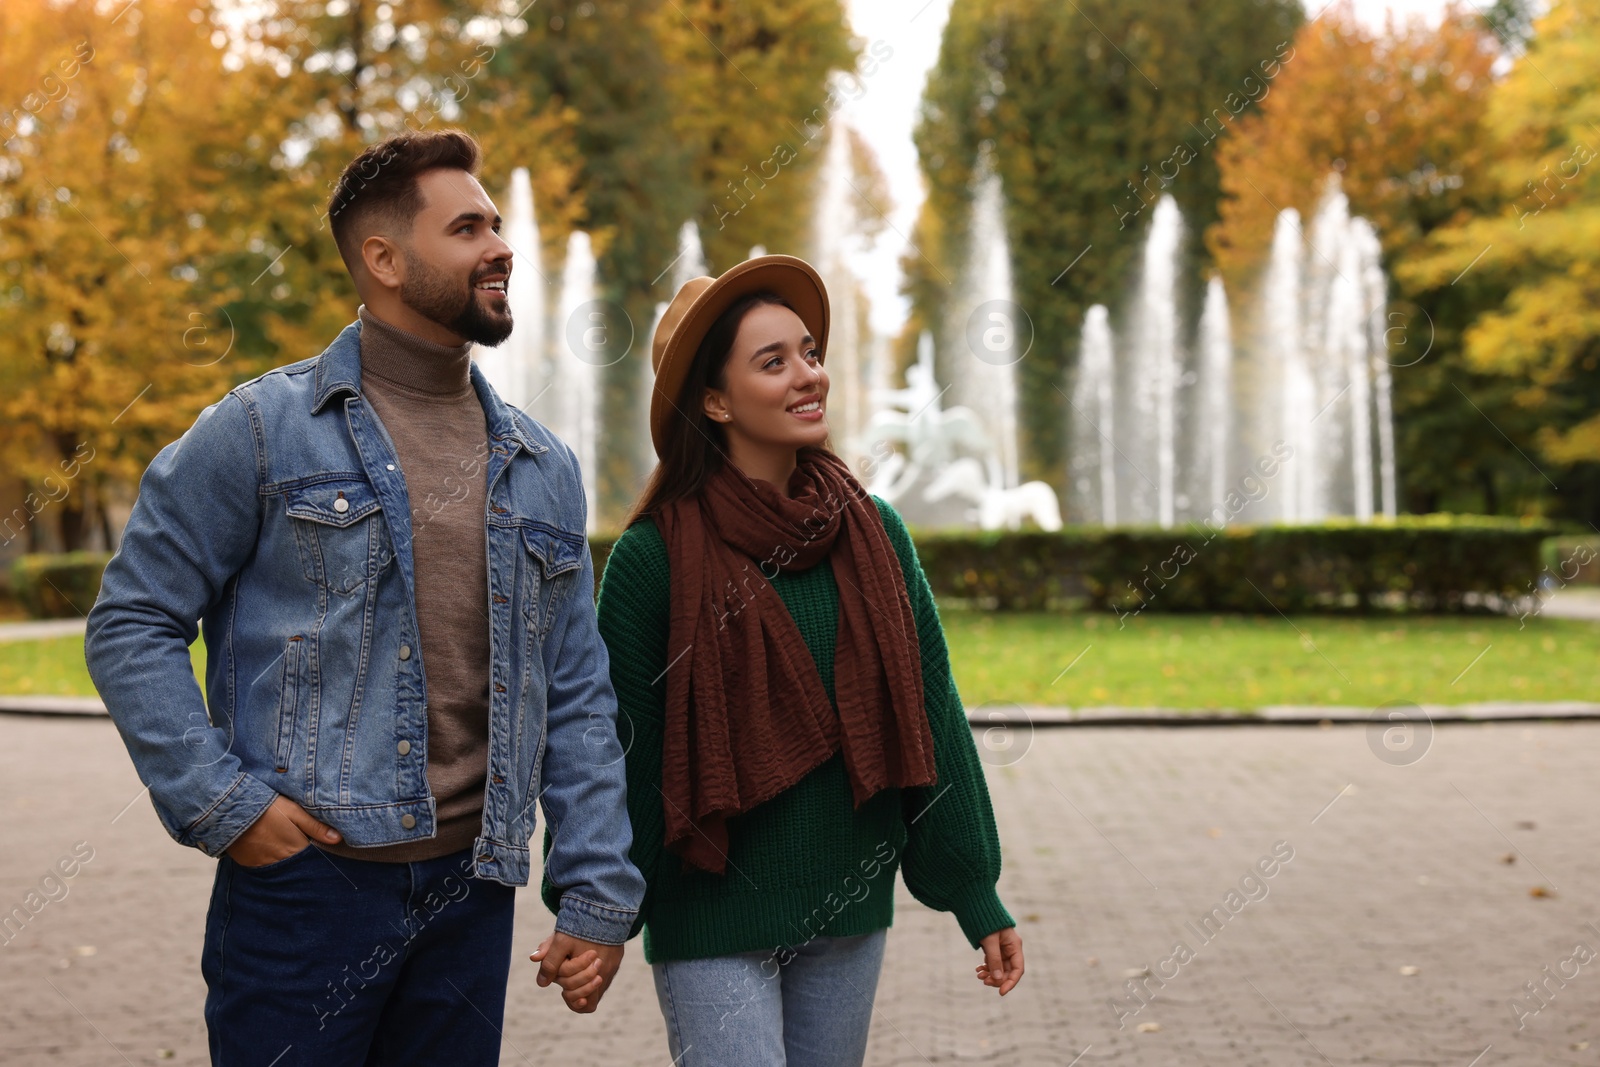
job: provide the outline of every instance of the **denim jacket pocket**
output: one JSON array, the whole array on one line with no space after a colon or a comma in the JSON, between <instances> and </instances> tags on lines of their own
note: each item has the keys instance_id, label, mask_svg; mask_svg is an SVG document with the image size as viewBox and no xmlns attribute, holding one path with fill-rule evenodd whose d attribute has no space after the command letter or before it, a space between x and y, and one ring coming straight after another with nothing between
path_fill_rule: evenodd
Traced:
<instances>
[{"instance_id":1,"label":"denim jacket pocket","mask_svg":"<svg viewBox=\"0 0 1600 1067\"><path fill-rule=\"evenodd\" d=\"M289 772L289 763L298 731L301 688L300 681L304 640L303 635L296 635L288 639L284 656L278 711L278 725L274 764L274 770L280 774Z\"/></svg>"},{"instance_id":2,"label":"denim jacket pocket","mask_svg":"<svg viewBox=\"0 0 1600 1067\"><path fill-rule=\"evenodd\" d=\"M324 480L292 488L285 491L286 511L292 523L306 578L335 593L349 594L364 586L387 566L394 556L376 493L363 477Z\"/></svg>"},{"instance_id":3,"label":"denim jacket pocket","mask_svg":"<svg viewBox=\"0 0 1600 1067\"><path fill-rule=\"evenodd\" d=\"M531 523L522 527L523 544L538 566L528 566L524 595L527 615L542 636L547 632L574 584L581 568L584 538L582 534L561 530L543 523Z\"/></svg>"}]
</instances>

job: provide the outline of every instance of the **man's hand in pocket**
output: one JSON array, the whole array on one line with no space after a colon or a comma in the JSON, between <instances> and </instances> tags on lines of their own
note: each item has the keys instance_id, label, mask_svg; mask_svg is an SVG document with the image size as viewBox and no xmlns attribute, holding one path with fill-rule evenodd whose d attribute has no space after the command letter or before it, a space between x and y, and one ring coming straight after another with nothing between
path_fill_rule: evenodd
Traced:
<instances>
[{"instance_id":1,"label":"man's hand in pocket","mask_svg":"<svg viewBox=\"0 0 1600 1067\"><path fill-rule=\"evenodd\" d=\"M255 823L242 833L228 849L226 854L243 867L259 867L284 859L302 850L311 842L337 843L342 839L337 831L314 818L293 800L280 795Z\"/></svg>"}]
</instances>

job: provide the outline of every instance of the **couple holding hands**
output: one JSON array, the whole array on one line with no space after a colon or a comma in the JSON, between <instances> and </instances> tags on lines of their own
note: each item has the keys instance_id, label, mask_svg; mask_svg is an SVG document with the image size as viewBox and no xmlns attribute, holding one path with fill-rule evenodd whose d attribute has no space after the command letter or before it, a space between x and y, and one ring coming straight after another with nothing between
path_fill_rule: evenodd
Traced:
<instances>
[{"instance_id":1,"label":"couple holding hands","mask_svg":"<svg viewBox=\"0 0 1600 1067\"><path fill-rule=\"evenodd\" d=\"M557 920L531 958L573 1011L594 1012L618 970L626 942L641 931L674 1061L681 1067L842 1067L863 1062L898 870L918 901L952 914L980 959L976 978L1005 995L1023 975L1022 941L996 891L1001 851L975 745L954 683L934 600L903 522L828 449L827 294L815 270L792 256L764 256L682 286L655 331L649 430L659 462L608 558L596 605L582 474L568 445L500 398L471 361L472 345L499 345L512 331L506 287L515 258L481 184L477 142L455 130L401 135L366 149L339 178L327 218L364 306L324 352L236 386L152 462L89 621L85 652L93 676L168 833L218 860L201 955L212 1063L232 1067L498 1063L511 952L514 887L529 884L537 811L544 811L542 896ZM203 632L207 654L203 695L192 674L188 646Z\"/></svg>"}]
</instances>

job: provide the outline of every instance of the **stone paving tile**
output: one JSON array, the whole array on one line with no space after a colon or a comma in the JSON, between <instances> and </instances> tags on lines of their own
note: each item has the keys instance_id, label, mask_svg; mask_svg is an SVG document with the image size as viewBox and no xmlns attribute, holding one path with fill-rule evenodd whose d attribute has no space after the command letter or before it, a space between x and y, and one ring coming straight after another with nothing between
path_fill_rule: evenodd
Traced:
<instances>
[{"instance_id":1,"label":"stone paving tile","mask_svg":"<svg viewBox=\"0 0 1600 1067\"><path fill-rule=\"evenodd\" d=\"M1398 767L1376 757L1365 727L1039 730L1004 752L1009 764L988 769L1006 852L1002 891L1026 938L1029 977L1003 1001L973 978L975 959L950 917L925 910L902 891L876 1005L868 1064L1239 1065L1411 1064L1474 1067L1600 1063L1600 959L1557 973L1579 943L1600 951L1600 833L1593 783L1600 723L1440 725L1421 761ZM212 861L172 844L160 829L109 721L0 717L0 911L18 903L80 841L94 850L81 872L0 953L0 1061L10 1066L205 1063L198 954ZM612 1067L666 1067L670 1062L648 972L635 945L599 1014L570 1016L524 960L551 922L533 895L521 893L503 1064L541 1065L578 1056ZM1294 857L1231 902L1227 896L1281 840ZM1148 1004L1129 996L1127 974L1144 983ZM1193 958L1165 963L1182 940ZM1542 1005L1523 986L1544 981ZM1214 905L1209 932L1194 931Z\"/></svg>"}]
</instances>

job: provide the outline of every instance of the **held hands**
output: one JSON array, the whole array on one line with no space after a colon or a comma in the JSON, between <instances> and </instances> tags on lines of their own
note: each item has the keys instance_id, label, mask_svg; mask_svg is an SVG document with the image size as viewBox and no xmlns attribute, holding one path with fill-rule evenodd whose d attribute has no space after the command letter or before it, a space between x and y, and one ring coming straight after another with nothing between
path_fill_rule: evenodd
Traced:
<instances>
[{"instance_id":1,"label":"held hands","mask_svg":"<svg viewBox=\"0 0 1600 1067\"><path fill-rule=\"evenodd\" d=\"M998 988L999 994L1003 996L1012 990L1023 977L1024 963L1021 938L1014 927L1007 927L983 937L980 943L984 956L984 963L975 968L977 976L987 986Z\"/></svg>"},{"instance_id":2,"label":"held hands","mask_svg":"<svg viewBox=\"0 0 1600 1067\"><path fill-rule=\"evenodd\" d=\"M337 831L314 818L301 806L287 797L279 795L260 817L237 838L227 850L228 856L241 866L250 867L263 866L286 858L304 849L311 842L337 843L342 839Z\"/></svg>"},{"instance_id":3,"label":"held hands","mask_svg":"<svg viewBox=\"0 0 1600 1067\"><path fill-rule=\"evenodd\" d=\"M574 1013L592 1013L618 971L624 952L624 946L603 944L585 941L557 931L545 939L528 958L541 965L536 982L542 988L554 982L561 986L563 1000Z\"/></svg>"}]
</instances>

